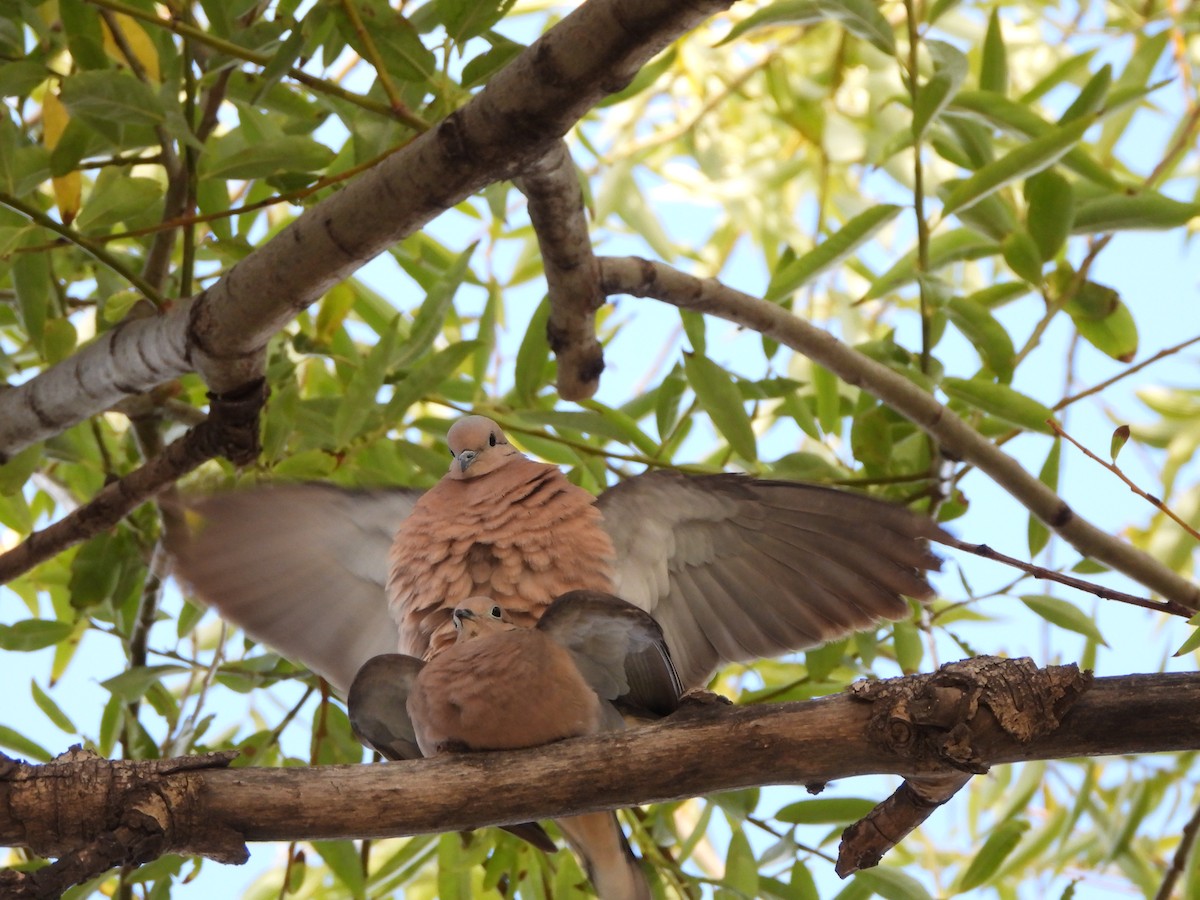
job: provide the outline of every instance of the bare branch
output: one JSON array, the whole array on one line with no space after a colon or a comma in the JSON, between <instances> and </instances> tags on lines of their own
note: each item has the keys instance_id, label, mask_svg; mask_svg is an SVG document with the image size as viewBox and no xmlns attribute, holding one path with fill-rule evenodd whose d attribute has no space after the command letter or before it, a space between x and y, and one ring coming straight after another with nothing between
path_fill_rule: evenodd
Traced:
<instances>
[{"instance_id":1,"label":"bare branch","mask_svg":"<svg viewBox=\"0 0 1200 900\"><path fill-rule=\"evenodd\" d=\"M557 357L557 387L560 397L569 400L589 399L596 392L604 365L602 349L595 332L595 313L606 301L599 283L599 265L592 249L583 196L575 166L564 143L560 141L522 173L515 183L528 199L528 211L539 243L548 289L550 312L547 328L548 343Z\"/></svg>"},{"instance_id":2,"label":"bare branch","mask_svg":"<svg viewBox=\"0 0 1200 900\"><path fill-rule=\"evenodd\" d=\"M0 454L10 454L109 407L126 394L146 390L164 380L195 370L220 394L261 377L268 338L328 290L391 245L424 226L428 221L488 184L517 175L553 147L581 116L603 97L626 86L645 62L684 32L729 6L733 0L588 0L539 39L497 75L469 103L336 193L309 209L267 243L241 261L213 287L132 333L150 360L117 358L113 339L104 339L22 385L0 392Z\"/></svg>"},{"instance_id":3,"label":"bare branch","mask_svg":"<svg viewBox=\"0 0 1200 900\"><path fill-rule=\"evenodd\" d=\"M974 464L1083 555L1096 559L1192 611L1200 610L1200 588L1137 548L1106 533L1077 515L1058 495L938 401L909 380L841 343L832 335L813 326L780 307L728 287L713 279L698 279L664 264L631 257L601 259L602 281L606 294L623 293L656 299L683 308L718 316L762 333L825 366L845 382L867 391L931 435L953 456Z\"/></svg>"}]
</instances>

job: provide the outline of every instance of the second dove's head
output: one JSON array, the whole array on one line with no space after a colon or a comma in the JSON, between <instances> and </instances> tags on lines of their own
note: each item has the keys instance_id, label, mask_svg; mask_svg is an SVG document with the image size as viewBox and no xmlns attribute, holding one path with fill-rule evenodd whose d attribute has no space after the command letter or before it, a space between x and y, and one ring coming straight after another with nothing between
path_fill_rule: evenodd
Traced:
<instances>
[{"instance_id":1,"label":"second dove's head","mask_svg":"<svg viewBox=\"0 0 1200 900\"><path fill-rule=\"evenodd\" d=\"M463 601L454 610L453 621L457 636L457 641L461 642L490 633L515 630L518 626L512 623L504 609L490 598L476 595Z\"/></svg>"},{"instance_id":2,"label":"second dove's head","mask_svg":"<svg viewBox=\"0 0 1200 900\"><path fill-rule=\"evenodd\" d=\"M498 425L486 416L471 415L457 421L448 431L447 438L453 458L448 477L457 480L465 480L479 477L495 470L514 457L522 457L521 452L511 445Z\"/></svg>"}]
</instances>

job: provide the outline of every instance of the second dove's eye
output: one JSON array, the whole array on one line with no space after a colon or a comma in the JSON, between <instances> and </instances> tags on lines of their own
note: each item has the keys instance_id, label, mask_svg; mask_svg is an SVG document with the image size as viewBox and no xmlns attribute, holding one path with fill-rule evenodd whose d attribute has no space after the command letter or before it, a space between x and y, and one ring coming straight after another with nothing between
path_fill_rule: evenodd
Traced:
<instances>
[{"instance_id":1,"label":"second dove's eye","mask_svg":"<svg viewBox=\"0 0 1200 900\"><path fill-rule=\"evenodd\" d=\"M495 447L497 441L495 433L494 432L489 435L489 446Z\"/></svg>"},{"instance_id":2,"label":"second dove's eye","mask_svg":"<svg viewBox=\"0 0 1200 900\"><path fill-rule=\"evenodd\" d=\"M496 619L500 619L502 616L502 611L501 607L497 606L493 606L490 612L491 616Z\"/></svg>"}]
</instances>

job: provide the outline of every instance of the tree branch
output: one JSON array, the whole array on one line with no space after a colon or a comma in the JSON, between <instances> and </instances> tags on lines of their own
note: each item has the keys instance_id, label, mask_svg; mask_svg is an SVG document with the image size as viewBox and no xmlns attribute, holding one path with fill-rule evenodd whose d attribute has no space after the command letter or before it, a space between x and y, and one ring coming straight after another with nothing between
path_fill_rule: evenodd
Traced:
<instances>
[{"instance_id":1,"label":"tree branch","mask_svg":"<svg viewBox=\"0 0 1200 900\"><path fill-rule=\"evenodd\" d=\"M990 765L1035 759L1200 749L1200 673L1136 675L1092 680L1071 666L1037 669L1027 660L980 659L949 665L938 673L871 684L816 701L744 707L707 706L688 709L657 725L579 739L525 751L458 755L376 765L217 769L196 760L111 761L71 755L41 767L0 760L0 844L26 847L43 856L70 856L119 827L130 804L152 793L162 811L151 818L165 824L155 844L159 852L201 853L229 862L241 858L240 842L389 837L521 822L767 784L823 784L833 779L882 772L921 776L983 770Z\"/></svg>"},{"instance_id":2,"label":"tree branch","mask_svg":"<svg viewBox=\"0 0 1200 900\"><path fill-rule=\"evenodd\" d=\"M102 488L93 499L41 531L34 532L13 549L0 555L0 584L5 583L56 554L113 526L133 510L209 459L221 455L239 464L251 463L259 454L258 416L266 397L265 381L259 380L233 395L212 398L210 416L136 470Z\"/></svg>"},{"instance_id":3,"label":"tree branch","mask_svg":"<svg viewBox=\"0 0 1200 900\"><path fill-rule=\"evenodd\" d=\"M113 338L104 339L19 387L0 392L0 454L10 454L109 407L126 394L138 392L189 371L199 371L213 391L224 393L261 376L267 340L302 310L379 253L487 184L517 175L545 153L601 98L626 86L644 63L684 32L732 4L732 0L588 0L525 50L467 104L340 191L308 209L274 238L242 260L212 288L135 330L136 321L123 329L127 339L134 336L148 359L119 355Z\"/></svg>"},{"instance_id":4,"label":"tree branch","mask_svg":"<svg viewBox=\"0 0 1200 900\"><path fill-rule=\"evenodd\" d=\"M1066 502L1013 459L911 381L841 343L837 338L775 305L723 285L714 279L698 279L661 263L628 257L600 259L603 285L606 294L623 293L659 300L680 307L724 318L772 338L828 368L848 384L859 387L899 412L938 441L951 455L974 464L1083 555L1106 564L1191 611L1200 610L1200 588L1139 549L1104 532L1077 515Z\"/></svg>"},{"instance_id":5,"label":"tree branch","mask_svg":"<svg viewBox=\"0 0 1200 900\"><path fill-rule=\"evenodd\" d=\"M602 349L596 335L594 316L606 300L599 283L599 265L592 248L583 197L576 169L564 142L560 141L522 173L515 183L528 199L528 212L536 234L543 261L550 305L547 335L549 345L557 357L557 390L564 400L584 400L595 395L604 365Z\"/></svg>"}]
</instances>

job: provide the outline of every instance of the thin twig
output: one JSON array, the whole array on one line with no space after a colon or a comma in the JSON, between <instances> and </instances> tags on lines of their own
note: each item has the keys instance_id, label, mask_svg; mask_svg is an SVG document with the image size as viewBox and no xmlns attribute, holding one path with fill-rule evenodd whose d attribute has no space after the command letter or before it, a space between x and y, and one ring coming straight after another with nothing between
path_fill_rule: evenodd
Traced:
<instances>
[{"instance_id":1,"label":"thin twig","mask_svg":"<svg viewBox=\"0 0 1200 900\"><path fill-rule=\"evenodd\" d=\"M0 203L28 218L37 224L57 234L118 274L132 285L157 307L161 310L166 304L166 300L151 284L102 247L82 235L77 231L55 220L41 211L6 192L0 192Z\"/></svg>"},{"instance_id":2,"label":"thin twig","mask_svg":"<svg viewBox=\"0 0 1200 900\"><path fill-rule=\"evenodd\" d=\"M1106 462L1064 431L1052 418L1046 421L1057 435L1064 438L1076 447L1089 458L1118 477L1132 492L1141 497L1161 511L1198 541L1200 541L1200 533L1168 507L1161 499L1145 491L1129 478L1124 473L1115 463Z\"/></svg>"},{"instance_id":3,"label":"thin twig","mask_svg":"<svg viewBox=\"0 0 1200 900\"><path fill-rule=\"evenodd\" d=\"M374 68L393 110L408 112L407 106L403 101L393 82L382 57L369 31L364 24L354 0L342 0L342 6L347 15L356 34L362 42L367 62Z\"/></svg>"},{"instance_id":4,"label":"thin twig","mask_svg":"<svg viewBox=\"0 0 1200 900\"><path fill-rule=\"evenodd\" d=\"M1196 843L1197 832L1200 831L1200 808L1199 806L1182 831L1180 843L1173 857L1171 865L1164 875L1163 880L1155 896L1155 900L1170 900L1176 883L1185 870L1188 858Z\"/></svg>"},{"instance_id":5,"label":"thin twig","mask_svg":"<svg viewBox=\"0 0 1200 900\"><path fill-rule=\"evenodd\" d=\"M1103 598L1189 619L1195 612L1169 600L1156 601L1112 589L1008 556L984 544L974 544L951 538L938 540L945 545L1011 566L1042 580L1060 583Z\"/></svg>"}]
</instances>

